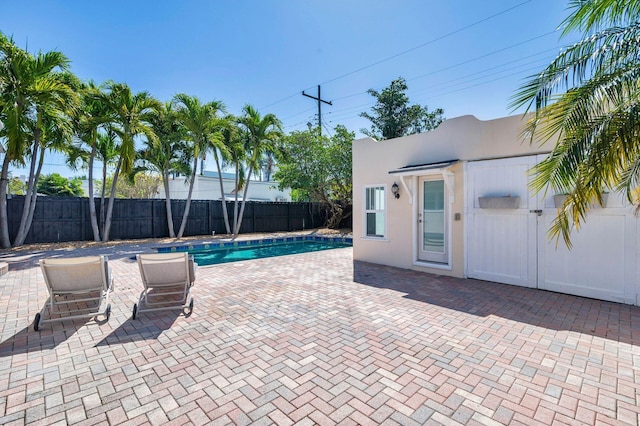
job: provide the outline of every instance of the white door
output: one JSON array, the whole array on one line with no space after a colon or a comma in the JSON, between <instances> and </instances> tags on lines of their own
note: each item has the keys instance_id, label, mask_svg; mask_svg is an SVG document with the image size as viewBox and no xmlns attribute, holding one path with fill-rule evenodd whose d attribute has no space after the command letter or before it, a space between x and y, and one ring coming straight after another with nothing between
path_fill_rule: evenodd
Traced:
<instances>
[{"instance_id":1,"label":"white door","mask_svg":"<svg viewBox=\"0 0 640 426\"><path fill-rule=\"evenodd\" d=\"M419 260L432 262L445 263L448 261L448 242L446 236L448 213L447 203L445 203L447 190L441 175L437 177L420 179L419 208L418 216L419 220L418 256Z\"/></svg>"},{"instance_id":2,"label":"white door","mask_svg":"<svg viewBox=\"0 0 640 426\"><path fill-rule=\"evenodd\" d=\"M606 208L596 207L591 209L584 224L578 231L574 230L571 235L572 249L568 249L563 240L550 239L547 233L557 215L552 195L541 201L542 214L538 219L538 260L539 268L538 287L547 290L612 301L635 304L636 265L637 219L623 197L618 194L613 193L608 196Z\"/></svg>"},{"instance_id":3,"label":"white door","mask_svg":"<svg viewBox=\"0 0 640 426\"><path fill-rule=\"evenodd\" d=\"M466 195L467 216L466 237L467 276L484 280L530 287L536 287L537 274L535 257L536 243L536 216L528 211L535 208L536 201L530 199L527 183L527 172L535 163L535 156L472 162L467 164ZM491 209L480 208L479 197L504 197L519 197L517 208Z\"/></svg>"},{"instance_id":4,"label":"white door","mask_svg":"<svg viewBox=\"0 0 640 426\"><path fill-rule=\"evenodd\" d=\"M467 276L490 281L524 286L618 302L635 303L635 289L637 278L637 220L623 198L615 194L610 194L606 208L593 208L580 230L572 233L572 249L568 250L563 241L549 240L548 231L557 213L552 195L532 194L528 186L528 171L545 156L531 156L515 158L472 162L467 165L467 188L466 192L467 222L466 238ZM478 197L506 195L521 197L517 208L510 209L480 208Z\"/></svg>"}]
</instances>

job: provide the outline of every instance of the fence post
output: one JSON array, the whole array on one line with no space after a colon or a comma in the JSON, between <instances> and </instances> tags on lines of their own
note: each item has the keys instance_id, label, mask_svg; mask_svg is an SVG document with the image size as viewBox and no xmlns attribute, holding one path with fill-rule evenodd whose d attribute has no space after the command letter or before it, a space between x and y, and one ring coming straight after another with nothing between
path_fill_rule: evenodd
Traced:
<instances>
[{"instance_id":1,"label":"fence post","mask_svg":"<svg viewBox=\"0 0 640 426\"><path fill-rule=\"evenodd\" d=\"M81 228L82 230L80 234L82 236L83 240L86 240L87 233L86 230L86 220L87 210L85 205L84 198L78 198L79 203L80 201L81 221ZM87 199L86 198L88 204L88 197Z\"/></svg>"},{"instance_id":2,"label":"fence post","mask_svg":"<svg viewBox=\"0 0 640 426\"><path fill-rule=\"evenodd\" d=\"M251 228L254 233L256 232L256 209L255 202L251 202L252 214L252 226Z\"/></svg>"},{"instance_id":3,"label":"fence post","mask_svg":"<svg viewBox=\"0 0 640 426\"><path fill-rule=\"evenodd\" d=\"M151 219L152 225L151 223L152 231L152 238L156 238L155 227L156 216L155 213L155 201L154 199L150 199L151 205Z\"/></svg>"}]
</instances>

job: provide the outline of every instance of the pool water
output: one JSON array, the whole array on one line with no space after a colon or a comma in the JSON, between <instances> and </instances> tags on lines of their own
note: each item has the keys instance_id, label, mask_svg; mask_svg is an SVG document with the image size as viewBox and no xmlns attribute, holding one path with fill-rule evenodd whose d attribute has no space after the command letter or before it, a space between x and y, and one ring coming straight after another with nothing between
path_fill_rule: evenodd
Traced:
<instances>
[{"instance_id":1,"label":"pool water","mask_svg":"<svg viewBox=\"0 0 640 426\"><path fill-rule=\"evenodd\" d=\"M208 249L204 250L188 250L194 257L196 263L200 266L272 257L333 249L338 248L351 247L350 243L324 241L293 241L245 246L238 246Z\"/></svg>"}]
</instances>

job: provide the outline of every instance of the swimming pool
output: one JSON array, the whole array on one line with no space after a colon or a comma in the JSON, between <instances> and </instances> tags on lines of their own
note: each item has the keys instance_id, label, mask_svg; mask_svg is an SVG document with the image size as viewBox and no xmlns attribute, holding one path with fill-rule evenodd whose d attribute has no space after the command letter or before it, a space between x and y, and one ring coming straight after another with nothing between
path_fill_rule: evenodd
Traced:
<instances>
[{"instance_id":1,"label":"swimming pool","mask_svg":"<svg viewBox=\"0 0 640 426\"><path fill-rule=\"evenodd\" d=\"M158 248L158 252L164 252L187 251L194 256L196 263L201 266L287 255L348 247L352 247L352 238L321 237L315 236L305 236L303 237L293 237L213 243L187 246Z\"/></svg>"}]
</instances>

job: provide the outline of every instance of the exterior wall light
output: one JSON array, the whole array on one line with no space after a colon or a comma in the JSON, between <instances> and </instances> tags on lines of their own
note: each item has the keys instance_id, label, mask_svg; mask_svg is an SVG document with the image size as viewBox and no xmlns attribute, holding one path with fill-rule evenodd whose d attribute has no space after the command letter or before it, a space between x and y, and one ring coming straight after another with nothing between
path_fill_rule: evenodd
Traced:
<instances>
[{"instance_id":1,"label":"exterior wall light","mask_svg":"<svg viewBox=\"0 0 640 426\"><path fill-rule=\"evenodd\" d=\"M399 199L400 196L399 191L399 187L395 181L391 188L391 190L393 194L396 199Z\"/></svg>"}]
</instances>

